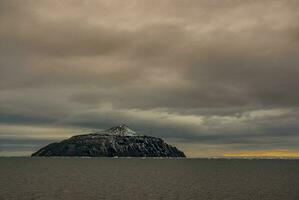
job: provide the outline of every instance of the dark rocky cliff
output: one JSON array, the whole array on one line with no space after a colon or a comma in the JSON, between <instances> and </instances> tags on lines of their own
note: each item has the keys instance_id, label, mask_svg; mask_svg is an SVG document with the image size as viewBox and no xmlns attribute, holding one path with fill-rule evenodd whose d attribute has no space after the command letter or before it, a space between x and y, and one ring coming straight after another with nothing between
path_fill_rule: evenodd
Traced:
<instances>
[{"instance_id":1,"label":"dark rocky cliff","mask_svg":"<svg viewBox=\"0 0 299 200\"><path fill-rule=\"evenodd\" d=\"M74 136L70 138L57 143L52 143L45 147L32 154L32 156L76 156L99 157L168 157L185 157L184 153L180 151L175 147L169 145L159 138L141 135L137 134L126 126L122 125L120 126L114 127L102 132L90 134Z\"/></svg>"}]
</instances>

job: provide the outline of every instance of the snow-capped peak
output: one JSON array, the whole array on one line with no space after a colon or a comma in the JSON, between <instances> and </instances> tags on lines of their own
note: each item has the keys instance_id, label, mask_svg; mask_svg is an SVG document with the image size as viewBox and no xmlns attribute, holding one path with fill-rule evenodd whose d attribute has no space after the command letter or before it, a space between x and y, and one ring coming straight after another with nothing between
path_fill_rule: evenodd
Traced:
<instances>
[{"instance_id":1,"label":"snow-capped peak","mask_svg":"<svg viewBox=\"0 0 299 200\"><path fill-rule=\"evenodd\" d=\"M137 136L138 134L129 128L127 125L123 124L115 127L113 127L108 129L104 131L106 133L110 135L127 136Z\"/></svg>"}]
</instances>

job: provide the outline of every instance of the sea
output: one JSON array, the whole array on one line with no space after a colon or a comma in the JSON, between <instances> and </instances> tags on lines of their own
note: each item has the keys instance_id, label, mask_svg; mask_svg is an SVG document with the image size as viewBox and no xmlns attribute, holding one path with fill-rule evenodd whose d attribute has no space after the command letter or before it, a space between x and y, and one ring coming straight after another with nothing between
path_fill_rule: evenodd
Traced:
<instances>
[{"instance_id":1,"label":"sea","mask_svg":"<svg viewBox=\"0 0 299 200\"><path fill-rule=\"evenodd\" d=\"M37 158L24 157L20 158L0 158L0 200L35 200L39 199L54 200L120 200L141 200L145 199L152 200L223 200L299 200L299 160L269 159L210 159L206 158L196 159L184 159L124 158Z\"/></svg>"}]
</instances>

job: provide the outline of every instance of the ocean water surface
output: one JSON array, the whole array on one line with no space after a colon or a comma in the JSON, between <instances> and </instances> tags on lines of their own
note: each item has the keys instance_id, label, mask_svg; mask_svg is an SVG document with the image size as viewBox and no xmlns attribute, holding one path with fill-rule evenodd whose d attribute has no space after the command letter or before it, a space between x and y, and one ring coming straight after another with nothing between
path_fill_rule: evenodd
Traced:
<instances>
[{"instance_id":1,"label":"ocean water surface","mask_svg":"<svg viewBox=\"0 0 299 200\"><path fill-rule=\"evenodd\" d=\"M0 199L6 200L13 199L47 199L52 200L56 199L67 200L96 199L110 199L114 200L121 199L131 200L156 199L229 200L299 200L299 160L257 160L235 159L175 159L107 158L0 158Z\"/></svg>"}]
</instances>

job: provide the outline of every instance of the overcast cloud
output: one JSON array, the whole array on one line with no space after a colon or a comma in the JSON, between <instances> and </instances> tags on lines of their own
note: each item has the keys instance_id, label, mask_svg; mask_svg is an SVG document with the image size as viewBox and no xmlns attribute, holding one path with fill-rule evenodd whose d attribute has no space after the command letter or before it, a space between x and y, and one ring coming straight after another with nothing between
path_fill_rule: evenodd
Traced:
<instances>
[{"instance_id":1,"label":"overcast cloud","mask_svg":"<svg viewBox=\"0 0 299 200\"><path fill-rule=\"evenodd\" d=\"M39 1L1 0L0 8L0 155L27 155L48 141L57 140L79 133L87 133L95 129L102 129L125 122L132 128L143 133L164 138L167 142L177 145L190 156L220 155L233 151L269 151L276 150L299 151L299 11L299 1L285 0L244 1L238 0L209 0L99 1L85 1L79 0L65 1L51 0Z\"/></svg>"}]
</instances>

